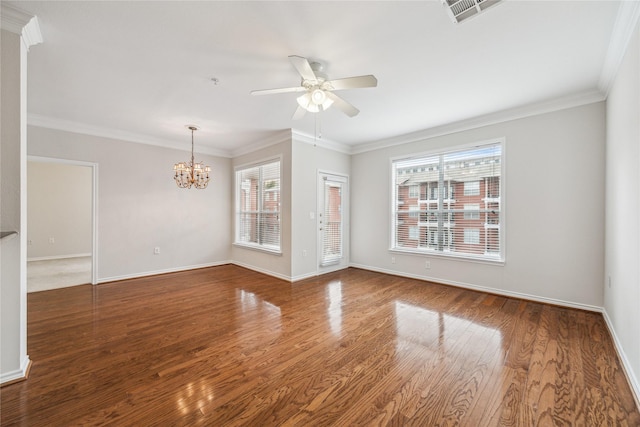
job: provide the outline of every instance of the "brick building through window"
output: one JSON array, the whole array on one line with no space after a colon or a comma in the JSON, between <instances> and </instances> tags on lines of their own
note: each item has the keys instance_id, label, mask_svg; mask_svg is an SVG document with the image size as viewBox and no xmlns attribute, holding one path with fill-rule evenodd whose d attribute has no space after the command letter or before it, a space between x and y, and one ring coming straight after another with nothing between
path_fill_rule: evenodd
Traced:
<instances>
[{"instance_id":1,"label":"brick building through window","mask_svg":"<svg viewBox=\"0 0 640 427\"><path fill-rule=\"evenodd\" d=\"M424 252L432 251L484 257L493 259L501 257L501 181L502 159L500 143L489 146L441 154L433 156L394 161L395 208L394 215L394 248Z\"/></svg>"}]
</instances>

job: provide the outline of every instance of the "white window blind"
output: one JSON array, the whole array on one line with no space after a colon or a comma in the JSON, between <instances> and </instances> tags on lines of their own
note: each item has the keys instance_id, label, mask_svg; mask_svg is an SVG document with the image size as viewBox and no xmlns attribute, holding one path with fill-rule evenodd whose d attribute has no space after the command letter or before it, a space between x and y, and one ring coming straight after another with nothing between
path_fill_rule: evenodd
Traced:
<instances>
[{"instance_id":1,"label":"white window blind","mask_svg":"<svg viewBox=\"0 0 640 427\"><path fill-rule=\"evenodd\" d=\"M426 155L392 160L392 186L394 190L392 210L392 249L420 253L442 254L476 259L503 260L502 246L503 234L502 184L503 158L501 141L469 148L463 148ZM418 211L416 215L415 199L410 196L418 195Z\"/></svg>"},{"instance_id":2,"label":"white window blind","mask_svg":"<svg viewBox=\"0 0 640 427\"><path fill-rule=\"evenodd\" d=\"M281 230L280 223L280 160L258 165L240 168L236 169L236 236L235 243L237 244L262 248L272 251L280 251Z\"/></svg>"}]
</instances>

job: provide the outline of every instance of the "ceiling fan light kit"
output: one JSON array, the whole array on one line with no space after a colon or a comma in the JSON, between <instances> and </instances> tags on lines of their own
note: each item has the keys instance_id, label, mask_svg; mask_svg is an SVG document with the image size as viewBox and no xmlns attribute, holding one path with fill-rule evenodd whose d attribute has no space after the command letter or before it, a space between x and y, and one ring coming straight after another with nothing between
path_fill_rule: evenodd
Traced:
<instances>
[{"instance_id":1,"label":"ceiling fan light kit","mask_svg":"<svg viewBox=\"0 0 640 427\"><path fill-rule=\"evenodd\" d=\"M333 91L358 88L377 87L377 79L372 75L367 75L351 77L334 80L328 80L324 73L322 64L310 61L303 57L293 55L288 57L302 78L300 86L286 88L259 90L252 91L251 95L261 95L292 92L306 92L297 98L298 107L294 114L292 119L298 119L304 116L306 112L318 113L334 106L350 117L357 115L359 110L339 96Z\"/></svg>"},{"instance_id":2,"label":"ceiling fan light kit","mask_svg":"<svg viewBox=\"0 0 640 427\"><path fill-rule=\"evenodd\" d=\"M312 93L306 93L297 98L298 105L307 111L315 113L321 111L328 109L333 103L332 99L328 98L325 92L319 89L315 89Z\"/></svg>"}]
</instances>

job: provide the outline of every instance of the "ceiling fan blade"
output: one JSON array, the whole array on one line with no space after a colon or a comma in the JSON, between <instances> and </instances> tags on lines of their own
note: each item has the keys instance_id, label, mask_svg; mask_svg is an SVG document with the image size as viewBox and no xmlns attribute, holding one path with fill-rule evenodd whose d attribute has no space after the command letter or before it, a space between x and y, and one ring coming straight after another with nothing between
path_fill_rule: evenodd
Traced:
<instances>
[{"instance_id":1,"label":"ceiling fan blade","mask_svg":"<svg viewBox=\"0 0 640 427\"><path fill-rule=\"evenodd\" d=\"M356 88L377 87L377 80L375 76L371 75L365 75L361 76L351 77L333 80L326 82L335 90L351 89Z\"/></svg>"},{"instance_id":2,"label":"ceiling fan blade","mask_svg":"<svg viewBox=\"0 0 640 427\"><path fill-rule=\"evenodd\" d=\"M303 118L306 113L306 109L299 105L298 106L292 117L293 120L297 120Z\"/></svg>"},{"instance_id":3,"label":"ceiling fan blade","mask_svg":"<svg viewBox=\"0 0 640 427\"><path fill-rule=\"evenodd\" d=\"M273 94L282 93L295 92L299 92L307 90L307 89L301 86L296 86L298 87L281 88L271 89L260 90L256 90L250 91L251 95L260 95Z\"/></svg>"},{"instance_id":4,"label":"ceiling fan blade","mask_svg":"<svg viewBox=\"0 0 640 427\"><path fill-rule=\"evenodd\" d=\"M333 101L333 105L340 110L350 117L354 117L359 113L358 109L343 99L336 95L330 91L326 91L327 97Z\"/></svg>"},{"instance_id":5,"label":"ceiling fan blade","mask_svg":"<svg viewBox=\"0 0 640 427\"><path fill-rule=\"evenodd\" d=\"M293 65L299 73L303 80L318 80L310 65L308 59L294 55L290 55L289 58Z\"/></svg>"}]
</instances>

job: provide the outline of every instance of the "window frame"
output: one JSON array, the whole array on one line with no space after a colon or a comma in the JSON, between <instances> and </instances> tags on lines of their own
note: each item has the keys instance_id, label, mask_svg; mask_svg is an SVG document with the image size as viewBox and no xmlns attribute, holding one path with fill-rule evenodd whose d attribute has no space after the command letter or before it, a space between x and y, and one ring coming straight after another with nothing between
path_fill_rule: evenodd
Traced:
<instances>
[{"instance_id":1,"label":"window frame","mask_svg":"<svg viewBox=\"0 0 640 427\"><path fill-rule=\"evenodd\" d=\"M502 137L473 143L456 145L439 149L406 154L389 158L390 211L389 246L389 252L415 254L454 259L464 261L503 265L506 263L506 193L506 162L507 154L506 139ZM411 247L402 247L397 244L397 234L398 226L402 225L398 215L398 207L403 205L398 199L396 180L396 167L397 162L425 159L431 157L450 154L458 152L488 147L493 145L499 145L501 151L500 155L499 184L499 198L488 199L480 190L480 196L489 203L494 202L499 199L499 224L491 224L488 228L497 228L499 233L498 240L499 248L497 252L486 250L482 254L450 251L424 247L419 245L415 248ZM450 194L452 187L448 187L444 190L449 194L443 200L444 204L452 200ZM449 228L447 221L442 231L446 233L453 233L453 228ZM488 222L481 231L481 235L487 235ZM481 220L486 216L481 206L480 211ZM448 179L444 186L448 186L452 183ZM461 234L458 238L462 240L465 234ZM458 212L465 212L461 208ZM421 215L426 211L420 211ZM448 245L453 244L449 240Z\"/></svg>"},{"instance_id":2,"label":"window frame","mask_svg":"<svg viewBox=\"0 0 640 427\"><path fill-rule=\"evenodd\" d=\"M234 169L234 238L233 245L240 247L264 252L277 255L282 255L282 176L283 167L282 156L278 156L254 162L235 166ZM271 215L276 214L278 221L278 245L269 244L240 240L241 226L240 219L243 214L254 213L259 217L256 221L259 224L261 215ZM242 186L240 179L240 173L255 168L259 168L259 181L260 189L257 194L256 204L258 207L257 211L241 210ZM272 194L269 195L269 200L266 199L266 193L270 190L264 188L264 184L275 179L271 177L265 179L262 174L262 168L270 166L278 162L279 200L277 211L265 209L265 202L272 201Z\"/></svg>"}]
</instances>

